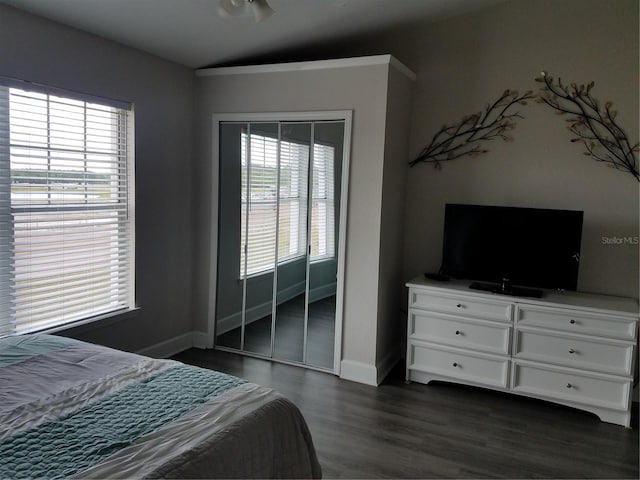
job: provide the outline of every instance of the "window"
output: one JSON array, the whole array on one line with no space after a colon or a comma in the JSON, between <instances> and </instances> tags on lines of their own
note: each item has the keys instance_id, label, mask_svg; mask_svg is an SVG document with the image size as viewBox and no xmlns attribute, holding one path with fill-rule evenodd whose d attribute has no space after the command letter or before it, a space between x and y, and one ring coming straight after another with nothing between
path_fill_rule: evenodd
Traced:
<instances>
[{"instance_id":1,"label":"window","mask_svg":"<svg viewBox=\"0 0 640 480\"><path fill-rule=\"evenodd\" d=\"M34 87L0 78L0 235L3 240L0 249L0 335L29 332L61 326L100 315L134 307L133 116L130 106L45 87Z\"/></svg>"},{"instance_id":2,"label":"window","mask_svg":"<svg viewBox=\"0 0 640 480\"><path fill-rule=\"evenodd\" d=\"M307 249L307 236L308 184L310 148L307 144L286 141L265 135L250 133L251 143L247 146L248 135L244 132L241 136L241 238L240 277L244 279L245 258L249 252L246 262L246 274L251 275L274 270L276 234L277 227L278 255L278 264L305 256ZM311 262L335 257L334 176L334 148L316 143L313 149L312 175L313 181L311 212Z\"/></svg>"}]
</instances>

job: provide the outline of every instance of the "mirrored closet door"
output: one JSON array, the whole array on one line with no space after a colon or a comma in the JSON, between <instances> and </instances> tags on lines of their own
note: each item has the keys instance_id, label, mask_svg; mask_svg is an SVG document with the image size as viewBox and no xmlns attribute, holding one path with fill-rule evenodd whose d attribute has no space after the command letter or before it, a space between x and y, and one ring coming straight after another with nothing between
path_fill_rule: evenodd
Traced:
<instances>
[{"instance_id":1,"label":"mirrored closet door","mask_svg":"<svg viewBox=\"0 0 640 480\"><path fill-rule=\"evenodd\" d=\"M339 279L341 251L340 209L346 195L343 191L343 173L347 118L325 120L219 121L219 197L217 271L215 316L215 347L331 371L337 367L335 346L339 339L338 311L342 296Z\"/></svg>"}]
</instances>

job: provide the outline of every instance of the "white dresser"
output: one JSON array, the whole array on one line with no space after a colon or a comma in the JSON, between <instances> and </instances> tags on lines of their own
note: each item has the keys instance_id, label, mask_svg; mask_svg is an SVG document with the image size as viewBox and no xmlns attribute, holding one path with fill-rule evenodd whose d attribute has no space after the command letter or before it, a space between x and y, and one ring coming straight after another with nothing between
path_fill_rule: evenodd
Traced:
<instances>
[{"instance_id":1,"label":"white dresser","mask_svg":"<svg viewBox=\"0 0 640 480\"><path fill-rule=\"evenodd\" d=\"M571 292L544 291L543 298L529 298L488 293L469 289L469 282L458 281L438 282L419 278L409 282L407 361L406 380L424 383L437 380L469 384L544 399L595 413L601 420L630 427L631 399L637 355L638 303L636 299Z\"/></svg>"}]
</instances>

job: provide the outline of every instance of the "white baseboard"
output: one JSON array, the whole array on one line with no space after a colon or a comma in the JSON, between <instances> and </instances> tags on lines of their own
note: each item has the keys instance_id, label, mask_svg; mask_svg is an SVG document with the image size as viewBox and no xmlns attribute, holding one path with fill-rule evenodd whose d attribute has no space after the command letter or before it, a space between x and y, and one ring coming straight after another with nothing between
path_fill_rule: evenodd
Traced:
<instances>
[{"instance_id":1,"label":"white baseboard","mask_svg":"<svg viewBox=\"0 0 640 480\"><path fill-rule=\"evenodd\" d=\"M156 358L167 358L180 352L188 349L194 346L193 332L188 332L181 335L147 347L135 352L141 355Z\"/></svg>"},{"instance_id":2,"label":"white baseboard","mask_svg":"<svg viewBox=\"0 0 640 480\"><path fill-rule=\"evenodd\" d=\"M376 366L360 362L349 360L342 360L340 366L340 378L373 386L378 386L402 357L402 352L400 347L389 352ZM212 348L209 344L209 338L207 332L196 331L192 331L150 346L137 351L136 353L150 357L157 358L167 358L193 347L203 349Z\"/></svg>"},{"instance_id":3,"label":"white baseboard","mask_svg":"<svg viewBox=\"0 0 640 480\"><path fill-rule=\"evenodd\" d=\"M354 381L365 384L374 386L378 386L390 372L396 364L402 357L402 349L399 347L389 352L376 366L360 362L348 360L342 360L340 366L340 377L344 379Z\"/></svg>"},{"instance_id":4,"label":"white baseboard","mask_svg":"<svg viewBox=\"0 0 640 480\"><path fill-rule=\"evenodd\" d=\"M196 331L192 331L192 347L202 349L213 348L213 345L209 345L209 336L206 332Z\"/></svg>"},{"instance_id":5,"label":"white baseboard","mask_svg":"<svg viewBox=\"0 0 640 480\"><path fill-rule=\"evenodd\" d=\"M377 387L377 370L375 366L356 361L346 360L342 360L340 366L340 378Z\"/></svg>"}]
</instances>

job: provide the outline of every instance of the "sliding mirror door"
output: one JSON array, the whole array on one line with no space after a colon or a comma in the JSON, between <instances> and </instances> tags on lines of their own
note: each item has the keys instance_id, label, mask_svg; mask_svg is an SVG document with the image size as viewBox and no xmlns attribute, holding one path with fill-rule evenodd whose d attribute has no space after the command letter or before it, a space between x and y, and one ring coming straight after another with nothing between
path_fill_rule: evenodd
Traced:
<instances>
[{"instance_id":1,"label":"sliding mirror door","mask_svg":"<svg viewBox=\"0 0 640 480\"><path fill-rule=\"evenodd\" d=\"M279 125L275 123L250 123L248 127L248 135L241 140L246 145L240 160L241 166L241 190L240 201L241 205L240 230L240 280L244 289L244 302L243 317L244 333L242 350L263 355L271 355L271 337L273 318L273 295L274 269L277 264L276 249L277 201L276 201L278 158L278 145Z\"/></svg>"},{"instance_id":2,"label":"sliding mirror door","mask_svg":"<svg viewBox=\"0 0 640 480\"><path fill-rule=\"evenodd\" d=\"M310 248L308 315L305 356L305 363L316 366L330 368L334 361L334 349L326 346L334 344L337 279L337 266L338 227L340 204L341 182L341 172L343 153L344 124L340 122L315 123L313 143L313 157L310 187L311 203L309 232Z\"/></svg>"},{"instance_id":3,"label":"sliding mirror door","mask_svg":"<svg viewBox=\"0 0 640 480\"><path fill-rule=\"evenodd\" d=\"M304 362L304 347L308 256L308 206L309 166L311 150L311 123L281 123L278 202L278 257L277 276L275 284L276 311L273 358L289 361Z\"/></svg>"},{"instance_id":4,"label":"sliding mirror door","mask_svg":"<svg viewBox=\"0 0 640 480\"><path fill-rule=\"evenodd\" d=\"M306 120L300 121L238 122L219 122L219 198L217 272L215 314L215 347L333 371L337 363L335 345L339 338L336 333L340 326L336 319L340 309L340 215L345 144L345 120Z\"/></svg>"}]
</instances>

